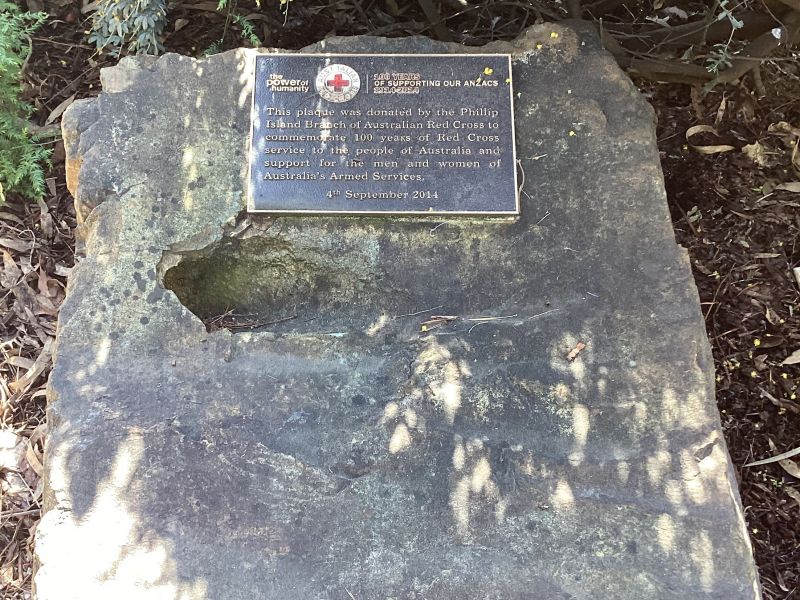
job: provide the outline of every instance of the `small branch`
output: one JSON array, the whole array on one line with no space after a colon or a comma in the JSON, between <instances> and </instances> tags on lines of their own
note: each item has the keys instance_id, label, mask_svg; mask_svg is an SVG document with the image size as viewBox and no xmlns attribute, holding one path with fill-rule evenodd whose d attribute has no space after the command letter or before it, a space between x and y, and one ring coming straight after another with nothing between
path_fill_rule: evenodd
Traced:
<instances>
[{"instance_id":1,"label":"small branch","mask_svg":"<svg viewBox=\"0 0 800 600\"><path fill-rule=\"evenodd\" d=\"M643 58L617 57L619 64L633 74L655 81L660 81L692 84L705 83L712 79L713 75L702 66L650 58Z\"/></svg>"},{"instance_id":2,"label":"small branch","mask_svg":"<svg viewBox=\"0 0 800 600\"><path fill-rule=\"evenodd\" d=\"M766 58L782 44L788 45L795 37L800 29L800 12L793 11L784 18L783 26L779 30L781 36L775 37L772 30L761 35L750 43L741 54L741 58L734 59L731 67L721 72L706 86L708 90L721 83L729 83L738 79L759 65L759 61L749 60L753 58Z\"/></svg>"},{"instance_id":3,"label":"small branch","mask_svg":"<svg viewBox=\"0 0 800 600\"><path fill-rule=\"evenodd\" d=\"M744 40L753 39L779 25L777 19L755 11L743 11L736 16L745 24L741 29L734 30L729 20L717 21L709 24L705 18L670 27L649 24L645 25L621 23L603 23L608 32L613 35L621 45L630 50L649 51L656 47L687 47L691 45L702 45L706 43L719 43L727 41L733 32L733 40Z\"/></svg>"},{"instance_id":4,"label":"small branch","mask_svg":"<svg viewBox=\"0 0 800 600\"><path fill-rule=\"evenodd\" d=\"M752 72L753 83L754 87L757 92L759 98L764 98L767 94L766 88L763 82L760 65L757 65Z\"/></svg>"},{"instance_id":5,"label":"small branch","mask_svg":"<svg viewBox=\"0 0 800 600\"><path fill-rule=\"evenodd\" d=\"M443 305L439 305L432 308L419 311L413 313L409 313L395 316L392 318L396 319L404 317L408 317L415 316L433 311L442 308Z\"/></svg>"}]
</instances>

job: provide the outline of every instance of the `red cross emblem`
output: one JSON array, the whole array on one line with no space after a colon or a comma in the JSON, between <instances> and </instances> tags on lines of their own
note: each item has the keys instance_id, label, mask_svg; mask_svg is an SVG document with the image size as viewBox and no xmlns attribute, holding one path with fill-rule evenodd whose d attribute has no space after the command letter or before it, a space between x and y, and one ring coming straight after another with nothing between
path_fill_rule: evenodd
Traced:
<instances>
[{"instance_id":1,"label":"red cross emblem","mask_svg":"<svg viewBox=\"0 0 800 600\"><path fill-rule=\"evenodd\" d=\"M315 86L318 94L327 101L336 103L347 102L357 95L361 86L359 74L352 68L343 64L332 64L323 68L319 71L315 80Z\"/></svg>"},{"instance_id":2,"label":"red cross emblem","mask_svg":"<svg viewBox=\"0 0 800 600\"><path fill-rule=\"evenodd\" d=\"M350 85L350 81L344 79L340 73L337 73L332 80L326 81L326 85L333 88L335 92L341 92L345 88Z\"/></svg>"}]
</instances>

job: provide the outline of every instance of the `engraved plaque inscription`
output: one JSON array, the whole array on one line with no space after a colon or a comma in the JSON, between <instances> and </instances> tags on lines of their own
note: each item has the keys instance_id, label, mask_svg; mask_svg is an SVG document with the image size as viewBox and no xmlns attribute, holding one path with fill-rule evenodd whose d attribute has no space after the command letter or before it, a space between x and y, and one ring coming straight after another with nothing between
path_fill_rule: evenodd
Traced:
<instances>
[{"instance_id":1,"label":"engraved plaque inscription","mask_svg":"<svg viewBox=\"0 0 800 600\"><path fill-rule=\"evenodd\" d=\"M249 162L248 207L249 212L288 213L515 215L519 213L510 55L498 54L446 55L268 54L256 56Z\"/></svg>"}]
</instances>

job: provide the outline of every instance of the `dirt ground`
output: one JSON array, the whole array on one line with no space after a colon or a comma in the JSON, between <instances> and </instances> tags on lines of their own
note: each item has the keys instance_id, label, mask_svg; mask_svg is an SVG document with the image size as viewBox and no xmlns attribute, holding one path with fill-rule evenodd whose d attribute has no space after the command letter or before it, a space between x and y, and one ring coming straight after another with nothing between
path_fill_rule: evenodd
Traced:
<instances>
[{"instance_id":1,"label":"dirt ground","mask_svg":"<svg viewBox=\"0 0 800 600\"><path fill-rule=\"evenodd\" d=\"M766 599L800 599L800 457L747 468L743 465L800 447L800 279L800 212L800 182L800 126L800 62L795 55L780 51L761 65L759 76L715 88L705 96L688 84L635 82L656 109L662 165L677 241L689 250L715 359L718 403L727 442L739 477L743 501ZM65 294L66 277L74 261L74 210L65 185L63 144L53 141L52 167L48 173L48 196L39 204L12 197L0 210L0 249L3 253L0 288L0 344L0 599L30 598L33 536L40 514L42 454L46 431L44 388L51 365L50 354L60 304ZM550 20L565 17L563 9L519 1L470 3L469 9L451 10L441 27L432 27L419 4L379 0L292 0L286 15L275 0L258 8L243 1L235 9L251 18L263 45L296 49L332 34L435 35L474 45L500 38L511 38L538 19ZM33 53L25 70L25 95L36 106L35 124L57 126L59 114L70 100L99 93L99 69L116 61L85 43L86 17L79 2L58 0L44 7L53 17L32 39ZM227 17L211 2L196 2L172 8L165 45L168 51L197 56L221 38ZM230 26L221 48L243 45L235 27ZM647 12L647 5L635 4L631 20Z\"/></svg>"}]
</instances>

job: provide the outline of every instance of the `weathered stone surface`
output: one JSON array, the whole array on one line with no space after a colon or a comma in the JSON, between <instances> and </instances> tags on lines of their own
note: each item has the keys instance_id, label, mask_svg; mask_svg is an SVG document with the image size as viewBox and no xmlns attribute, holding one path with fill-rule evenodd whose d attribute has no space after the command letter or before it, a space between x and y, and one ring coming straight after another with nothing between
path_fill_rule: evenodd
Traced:
<instances>
[{"instance_id":1,"label":"weathered stone surface","mask_svg":"<svg viewBox=\"0 0 800 600\"><path fill-rule=\"evenodd\" d=\"M243 213L251 51L230 52L200 62L171 54L147 63L131 58L103 74L106 91L96 99L74 104L64 118L73 193L81 216L85 257L74 270L60 319L57 358L49 389L51 434L47 454L46 514L37 533L39 600L104 598L171 599L678 599L754 599L760 595L739 499L714 404L711 356L686 255L675 243L666 206L650 108L587 30L550 25L531 29L515 43L490 45L489 51L514 52L518 153L525 176L521 218L517 221L332 218L251 218ZM310 49L355 52L481 52L420 39L331 39ZM204 317L233 309L276 322L252 333L208 332L187 306ZM461 321L420 334L420 323L432 314L458 315ZM588 345L573 363L565 356L581 340Z\"/></svg>"}]
</instances>

